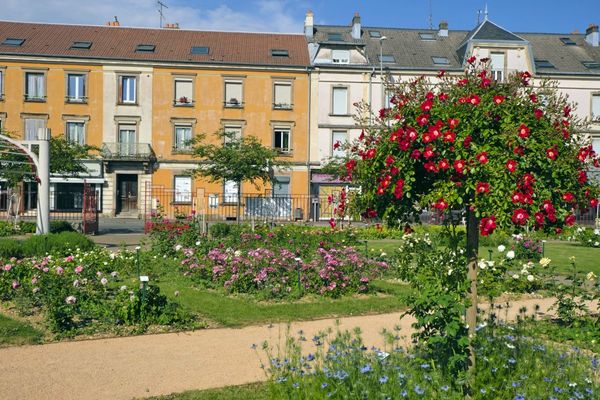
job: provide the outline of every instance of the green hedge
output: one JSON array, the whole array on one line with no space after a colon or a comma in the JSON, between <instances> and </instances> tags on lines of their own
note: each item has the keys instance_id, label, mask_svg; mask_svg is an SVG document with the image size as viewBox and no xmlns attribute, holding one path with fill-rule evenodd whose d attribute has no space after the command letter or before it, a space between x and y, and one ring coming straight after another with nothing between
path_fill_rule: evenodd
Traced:
<instances>
[{"instance_id":1,"label":"green hedge","mask_svg":"<svg viewBox=\"0 0 600 400\"><path fill-rule=\"evenodd\" d=\"M64 255L69 253L76 248L86 251L91 249L95 246L94 242L84 235L76 232L62 232L54 234L32 236L24 240L0 239L0 258L8 258L12 257L21 258L31 256L39 256L47 253L51 253Z\"/></svg>"},{"instance_id":2,"label":"green hedge","mask_svg":"<svg viewBox=\"0 0 600 400\"><path fill-rule=\"evenodd\" d=\"M20 221L18 224L16 229L14 229L14 224L10 221L1 220L0 223L0 237L24 234L31 233L35 233L36 229L36 223L27 221Z\"/></svg>"}]
</instances>

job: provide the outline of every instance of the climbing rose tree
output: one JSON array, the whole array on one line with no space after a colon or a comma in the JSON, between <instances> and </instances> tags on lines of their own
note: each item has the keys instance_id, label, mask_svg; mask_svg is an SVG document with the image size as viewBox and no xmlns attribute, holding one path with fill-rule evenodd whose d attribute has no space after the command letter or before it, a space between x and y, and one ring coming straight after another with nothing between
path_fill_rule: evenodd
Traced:
<instances>
[{"instance_id":1,"label":"climbing rose tree","mask_svg":"<svg viewBox=\"0 0 600 400\"><path fill-rule=\"evenodd\" d=\"M469 58L464 75L451 77L442 72L434 79L419 78L396 86L391 108L381 110L377 124L365 130L356 142L348 144L349 155L343 168L343 177L361 187L361 195L353 201L368 218L378 217L394 224L419 216L424 208L447 212L451 210L466 211L468 272L470 281L470 306L466 316L470 335L474 334L476 319L476 265L479 235L486 236L501 228L511 231L534 230L558 232L566 225L574 225L576 212L582 212L597 205L598 189L588 180L587 171L599 162L581 131L583 124L572 113L573 105L556 91L556 85L550 82L538 82L534 88L529 72L512 75L505 84L494 81L489 70L489 60Z\"/></svg>"}]
</instances>

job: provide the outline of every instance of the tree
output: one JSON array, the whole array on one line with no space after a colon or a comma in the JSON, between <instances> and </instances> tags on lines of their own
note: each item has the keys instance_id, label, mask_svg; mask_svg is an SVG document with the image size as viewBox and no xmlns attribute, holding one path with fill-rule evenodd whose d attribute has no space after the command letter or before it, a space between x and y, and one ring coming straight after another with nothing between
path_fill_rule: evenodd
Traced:
<instances>
[{"instance_id":1,"label":"tree","mask_svg":"<svg viewBox=\"0 0 600 400\"><path fill-rule=\"evenodd\" d=\"M200 135L193 139L193 156L206 161L193 171L194 175L204 177L210 182L221 182L232 181L237 183L237 208L236 212L238 225L240 221L240 208L241 184L248 181L252 182L257 190L259 189L259 182L263 184L274 182L273 168L286 169L289 164L279 159L279 154L277 150L262 145L258 138L251 136L237 137L231 132L220 131L214 134L220 144L206 143L206 135Z\"/></svg>"},{"instance_id":2,"label":"tree","mask_svg":"<svg viewBox=\"0 0 600 400\"><path fill-rule=\"evenodd\" d=\"M424 208L432 208L447 215L452 210L463 210L466 216L467 234L466 248L470 303L466 318L470 337L474 337L477 315L477 262L479 235L488 236L499 227L512 231L535 230L558 232L565 226L575 223L575 212L582 212L598 204L598 188L588 180L587 173L592 166L598 167L598 159L582 134L583 122L572 114L573 106L564 95L557 94L555 83L542 81L536 89L531 84L531 75L527 72L512 75L505 84L494 81L489 70L489 60L470 57L464 75L451 77L442 72L432 81L423 77L399 84L392 99L393 108L381 110L377 125L364 130L359 139L347 145L350 153L343 166L342 177L361 186L362 191L353 203L368 217L379 217L393 224L418 218ZM471 348L471 365L475 365L474 354ZM361 111L368 111L368 107L362 104Z\"/></svg>"}]
</instances>

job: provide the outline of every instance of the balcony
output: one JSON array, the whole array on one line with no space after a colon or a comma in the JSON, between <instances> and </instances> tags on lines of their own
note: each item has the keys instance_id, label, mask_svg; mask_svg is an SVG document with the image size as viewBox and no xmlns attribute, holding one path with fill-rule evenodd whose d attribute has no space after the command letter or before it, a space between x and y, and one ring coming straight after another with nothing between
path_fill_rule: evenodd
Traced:
<instances>
[{"instance_id":1,"label":"balcony","mask_svg":"<svg viewBox=\"0 0 600 400\"><path fill-rule=\"evenodd\" d=\"M149 143L120 143L104 143L101 150L101 155L105 160L128 161L146 161L155 160L156 158L151 146Z\"/></svg>"}]
</instances>

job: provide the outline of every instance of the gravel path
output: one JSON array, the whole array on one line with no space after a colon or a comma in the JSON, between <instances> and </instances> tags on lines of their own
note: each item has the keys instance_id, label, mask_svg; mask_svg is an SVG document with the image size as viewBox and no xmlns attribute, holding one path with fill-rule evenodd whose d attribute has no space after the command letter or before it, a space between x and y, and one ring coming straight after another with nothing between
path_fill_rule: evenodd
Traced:
<instances>
[{"instance_id":1,"label":"gravel path","mask_svg":"<svg viewBox=\"0 0 600 400\"><path fill-rule=\"evenodd\" d=\"M252 326L239 329L213 329L190 332L58 343L0 349L0 400L25 399L58 399L67 400L108 399L112 400L140 398L195 389L204 389L249 383L265 379L256 353L249 348L253 344L260 344L265 340L276 342L285 336L287 324L280 324L272 326ZM407 317L400 320L400 313L343 318L339 320L341 329L361 328L366 345L384 346L380 333L384 328L391 329L397 325L401 325L401 335L410 336L412 319ZM309 339L316 333L335 326L334 318L314 321L293 323L290 330L294 334L301 328ZM540 312L544 314L553 303L554 299L530 299L512 302L508 317L513 318L524 305L531 314L536 304L540 306ZM506 317L503 310L499 318Z\"/></svg>"}]
</instances>

